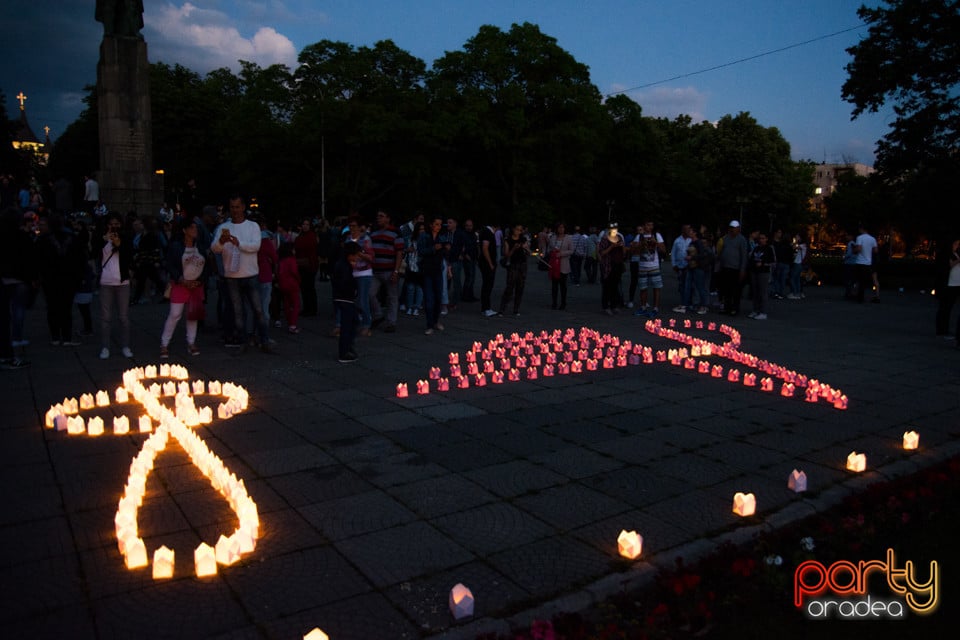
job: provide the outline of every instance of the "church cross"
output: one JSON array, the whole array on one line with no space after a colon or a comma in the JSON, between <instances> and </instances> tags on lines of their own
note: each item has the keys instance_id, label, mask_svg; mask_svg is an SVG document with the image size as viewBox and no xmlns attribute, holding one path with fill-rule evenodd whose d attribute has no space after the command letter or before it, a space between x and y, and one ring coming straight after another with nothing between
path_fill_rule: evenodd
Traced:
<instances>
[{"instance_id":1,"label":"church cross","mask_svg":"<svg viewBox=\"0 0 960 640\"><path fill-rule=\"evenodd\" d=\"M20 104L20 109L24 111L24 103L27 98L27 96L23 94L22 90L16 97L19 100Z\"/></svg>"}]
</instances>

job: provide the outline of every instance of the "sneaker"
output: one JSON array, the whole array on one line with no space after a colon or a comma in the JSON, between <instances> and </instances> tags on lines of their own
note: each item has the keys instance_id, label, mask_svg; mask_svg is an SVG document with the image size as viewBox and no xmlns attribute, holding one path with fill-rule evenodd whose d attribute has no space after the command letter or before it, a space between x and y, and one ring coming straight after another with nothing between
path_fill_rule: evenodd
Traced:
<instances>
[{"instance_id":1,"label":"sneaker","mask_svg":"<svg viewBox=\"0 0 960 640\"><path fill-rule=\"evenodd\" d=\"M491 309L488 309L483 311L483 315L486 317L492 317L497 315L497 312Z\"/></svg>"},{"instance_id":2,"label":"sneaker","mask_svg":"<svg viewBox=\"0 0 960 640\"><path fill-rule=\"evenodd\" d=\"M447 306L443 306L441 309L440 315L443 316L448 315L449 311L448 307Z\"/></svg>"},{"instance_id":3,"label":"sneaker","mask_svg":"<svg viewBox=\"0 0 960 640\"><path fill-rule=\"evenodd\" d=\"M361 336L365 337L369 337L373 334L370 328L363 328L359 330L358 334Z\"/></svg>"},{"instance_id":4,"label":"sneaker","mask_svg":"<svg viewBox=\"0 0 960 640\"><path fill-rule=\"evenodd\" d=\"M293 325L288 328L288 332L292 334L299 334L300 330L297 326Z\"/></svg>"},{"instance_id":5,"label":"sneaker","mask_svg":"<svg viewBox=\"0 0 960 640\"><path fill-rule=\"evenodd\" d=\"M758 315L756 312L749 312L751 313L747 314L747 317L753 319Z\"/></svg>"},{"instance_id":6,"label":"sneaker","mask_svg":"<svg viewBox=\"0 0 960 640\"><path fill-rule=\"evenodd\" d=\"M407 308L405 304L400 304L399 306L399 310L400 312L404 312L407 311Z\"/></svg>"},{"instance_id":7,"label":"sneaker","mask_svg":"<svg viewBox=\"0 0 960 640\"><path fill-rule=\"evenodd\" d=\"M707 307L699 307L696 312L699 315L705 315L708 311Z\"/></svg>"},{"instance_id":8,"label":"sneaker","mask_svg":"<svg viewBox=\"0 0 960 640\"><path fill-rule=\"evenodd\" d=\"M411 308L406 310L406 315L411 316L413 316L413 311L415 311ZM400 310L403 311L403 309Z\"/></svg>"},{"instance_id":9,"label":"sneaker","mask_svg":"<svg viewBox=\"0 0 960 640\"><path fill-rule=\"evenodd\" d=\"M647 317L649 313L649 311L641 308L642 309L638 309L632 314L636 317Z\"/></svg>"},{"instance_id":10,"label":"sneaker","mask_svg":"<svg viewBox=\"0 0 960 640\"><path fill-rule=\"evenodd\" d=\"M426 335L431 335L434 333L434 329L432 328L427 328L424 333Z\"/></svg>"},{"instance_id":11,"label":"sneaker","mask_svg":"<svg viewBox=\"0 0 960 640\"><path fill-rule=\"evenodd\" d=\"M415 317L419 317L420 313L420 309L419 308L415 308L413 311L412 315Z\"/></svg>"},{"instance_id":12,"label":"sneaker","mask_svg":"<svg viewBox=\"0 0 960 640\"><path fill-rule=\"evenodd\" d=\"M168 359L169 357L169 351L168 347L164 346L161 346L160 349L159 357L162 359Z\"/></svg>"},{"instance_id":13,"label":"sneaker","mask_svg":"<svg viewBox=\"0 0 960 640\"><path fill-rule=\"evenodd\" d=\"M793 293L786 295L787 299L793 300L796 300L801 299L800 295Z\"/></svg>"},{"instance_id":14,"label":"sneaker","mask_svg":"<svg viewBox=\"0 0 960 640\"><path fill-rule=\"evenodd\" d=\"M614 314L612 309L611 309L608 308L603 310L603 313L609 316L613 316Z\"/></svg>"},{"instance_id":15,"label":"sneaker","mask_svg":"<svg viewBox=\"0 0 960 640\"><path fill-rule=\"evenodd\" d=\"M356 354L350 352L346 354L339 357L338 360L339 363L350 363L356 361L358 358Z\"/></svg>"},{"instance_id":16,"label":"sneaker","mask_svg":"<svg viewBox=\"0 0 960 640\"><path fill-rule=\"evenodd\" d=\"M105 348L102 348L99 354L99 358L102 360L107 360L110 356L110 352L108 348L104 347Z\"/></svg>"},{"instance_id":17,"label":"sneaker","mask_svg":"<svg viewBox=\"0 0 960 640\"><path fill-rule=\"evenodd\" d=\"M280 320L278 320L274 322L274 327L277 328L281 328L282 324Z\"/></svg>"},{"instance_id":18,"label":"sneaker","mask_svg":"<svg viewBox=\"0 0 960 640\"><path fill-rule=\"evenodd\" d=\"M631 302L627 302L626 305L627 308L634 308L634 304L631 300Z\"/></svg>"},{"instance_id":19,"label":"sneaker","mask_svg":"<svg viewBox=\"0 0 960 640\"><path fill-rule=\"evenodd\" d=\"M58 340L54 340L50 342L51 347L52 346L61 346L62 342Z\"/></svg>"},{"instance_id":20,"label":"sneaker","mask_svg":"<svg viewBox=\"0 0 960 640\"><path fill-rule=\"evenodd\" d=\"M83 344L79 341L73 340L68 340L70 341L65 341L61 342L62 346L66 346L73 347L82 345Z\"/></svg>"},{"instance_id":21,"label":"sneaker","mask_svg":"<svg viewBox=\"0 0 960 640\"><path fill-rule=\"evenodd\" d=\"M435 329L439 331L444 331L445 328L444 325L438 322L435 326Z\"/></svg>"},{"instance_id":22,"label":"sneaker","mask_svg":"<svg viewBox=\"0 0 960 640\"><path fill-rule=\"evenodd\" d=\"M17 347L28 346L29 344L29 340L23 339L19 339L21 340L13 340L11 344L12 344L13 347Z\"/></svg>"},{"instance_id":23,"label":"sneaker","mask_svg":"<svg viewBox=\"0 0 960 640\"><path fill-rule=\"evenodd\" d=\"M653 309L650 309L647 315L647 316L651 318L655 318L659 313L659 309L655 308L651 308Z\"/></svg>"},{"instance_id":24,"label":"sneaker","mask_svg":"<svg viewBox=\"0 0 960 640\"><path fill-rule=\"evenodd\" d=\"M122 352L123 356L127 358L133 358L133 354L132 350L128 347L123 347Z\"/></svg>"},{"instance_id":25,"label":"sneaker","mask_svg":"<svg viewBox=\"0 0 960 640\"><path fill-rule=\"evenodd\" d=\"M766 320L768 316L764 313L759 313L755 315L754 314L754 319L759 320Z\"/></svg>"},{"instance_id":26,"label":"sneaker","mask_svg":"<svg viewBox=\"0 0 960 640\"><path fill-rule=\"evenodd\" d=\"M196 356L200 354L200 350L193 344L189 344L187 348L189 356Z\"/></svg>"},{"instance_id":27,"label":"sneaker","mask_svg":"<svg viewBox=\"0 0 960 640\"><path fill-rule=\"evenodd\" d=\"M671 310L675 313L686 313L687 309L685 305L680 305L674 308Z\"/></svg>"}]
</instances>

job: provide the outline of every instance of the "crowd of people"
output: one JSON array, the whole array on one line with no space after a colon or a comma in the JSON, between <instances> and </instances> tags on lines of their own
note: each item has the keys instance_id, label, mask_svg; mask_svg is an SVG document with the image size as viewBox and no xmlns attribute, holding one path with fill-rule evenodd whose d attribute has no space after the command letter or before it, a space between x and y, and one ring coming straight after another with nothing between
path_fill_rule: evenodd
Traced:
<instances>
[{"instance_id":1,"label":"crowd of people","mask_svg":"<svg viewBox=\"0 0 960 640\"><path fill-rule=\"evenodd\" d=\"M200 355L199 332L211 311L224 346L273 351L272 329L299 334L301 318L320 314L319 288L330 281L332 335L338 337L338 360L345 363L357 359L356 338L397 331L399 316L420 317L426 336L444 331L445 316L472 306L485 317L520 316L529 276L549 283L551 310L565 311L569 297L597 300L600 312L656 318L665 304L675 313L739 315L744 294L752 302L748 318L765 321L770 315L769 299L801 300L811 254L804 235L776 230L770 237L760 229L744 235L739 220L731 220L719 239L705 226L682 224L668 251L664 236L649 219L629 233L613 222L601 230L557 223L534 233L521 224L504 225L418 214L396 225L390 212L380 209L370 222L356 213L333 221L312 217L268 223L238 195L230 196L223 207L202 204L195 192L187 195L188 205L162 206L155 217L107 213L92 177L85 180L83 210L47 212L41 202L19 192L3 211L0 254L3 280L3 334L11 338L0 346L0 367L19 368L28 364L13 351L25 345L24 320L38 289L44 294L51 345L73 347L94 334L93 299L98 296L99 358L108 359L114 349L131 358L129 307L154 301L170 304L160 338L159 357L168 358L178 325L184 320L187 356ZM876 239L863 228L849 240L844 261L846 296L855 301L879 301ZM953 257L943 259L937 334L947 336L951 308L960 294L960 238L952 243ZM664 292L663 271L668 263L676 276L677 290ZM587 293L578 287L599 285L599 293ZM83 324L74 330L74 304ZM493 296L498 280L504 284L498 299Z\"/></svg>"}]
</instances>

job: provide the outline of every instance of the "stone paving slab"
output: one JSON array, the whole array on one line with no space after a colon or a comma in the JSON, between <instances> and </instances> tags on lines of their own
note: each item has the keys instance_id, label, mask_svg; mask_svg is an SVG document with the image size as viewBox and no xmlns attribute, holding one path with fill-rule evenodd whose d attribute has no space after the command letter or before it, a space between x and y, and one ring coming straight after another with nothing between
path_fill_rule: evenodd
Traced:
<instances>
[{"instance_id":1,"label":"stone paving slab","mask_svg":"<svg viewBox=\"0 0 960 640\"><path fill-rule=\"evenodd\" d=\"M234 381L250 390L250 410L196 431L245 483L260 512L261 536L255 551L211 580L193 578L192 549L202 540L210 544L237 527L236 517L176 445L157 458L138 523L149 550L166 543L178 552L175 578L154 582L148 570L126 571L116 545L112 519L131 459L144 443L144 435L71 436L41 428L46 408L65 397L116 387L128 366L153 364L166 306L145 304L131 309L136 358L99 361L95 341L72 350L49 347L43 339L42 299L28 317L30 369L2 374L5 419L0 427L0 484L8 504L0 516L0 626L10 637L137 638L180 637L298 639L316 625L336 639L419 638L529 620L539 612L582 606L632 580L644 562L630 564L615 557L616 535L624 527L644 535L646 562L669 564L677 553L707 550L724 536L747 535L751 527L780 526L872 481L931 464L960 441L960 352L928 335L934 310L930 298L906 295L878 305L847 305L832 291L812 289L802 301L773 301L768 322L706 316L742 330L743 349L841 388L851 400L848 412L733 384L660 363L396 399L396 384L426 378L431 365L446 370L449 355L504 333L590 327L663 351L679 345L646 332L638 318L598 314L599 287L573 287L567 314L551 313L547 289L530 280L522 319L482 319L469 304L445 318L446 332L425 338L422 318L400 318L398 333L359 339L357 364L337 365L325 308L317 318L305 318L300 336L276 335L276 355L233 352L218 346L214 329L201 333L202 355L188 361L175 349L171 361L185 363L194 379ZM477 599L476 622L455 622L446 607L447 591L458 581L469 585ZM740 489L758 494L759 514L743 522L731 513L732 493ZM846 455L854 448L868 452L868 472L858 477L844 469ZM805 496L786 491L786 476L795 467L807 471L810 489ZM921 451L911 456L899 449L900 434L910 426L921 432ZM89 410L84 416L138 415L137 407L130 405Z\"/></svg>"}]
</instances>

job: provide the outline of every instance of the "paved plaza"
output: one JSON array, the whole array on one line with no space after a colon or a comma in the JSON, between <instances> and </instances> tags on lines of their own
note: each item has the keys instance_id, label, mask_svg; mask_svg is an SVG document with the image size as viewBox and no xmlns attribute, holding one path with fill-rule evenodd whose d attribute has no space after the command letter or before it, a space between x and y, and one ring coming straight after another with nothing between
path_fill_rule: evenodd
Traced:
<instances>
[{"instance_id":1,"label":"paved plaza","mask_svg":"<svg viewBox=\"0 0 960 640\"><path fill-rule=\"evenodd\" d=\"M118 549L113 520L132 460L147 439L142 434L85 436L44 428L45 411L65 398L117 388L126 368L155 364L166 305L154 304L132 308L134 358L97 359L97 339L74 349L47 345L42 299L29 315L29 370L0 372L4 415L0 432L0 485L6 506L0 512L0 627L5 638L220 638L296 640L317 626L334 639L466 638L585 606L645 578L680 554L695 558L723 540L745 538L758 527L778 527L822 509L867 483L913 470L957 452L960 420L960 349L933 335L936 300L915 290L866 306L844 302L837 287L811 288L805 300L771 301L770 320L663 314L664 324L671 318L725 322L742 333L742 350L841 389L850 399L846 412L825 404L772 394L662 362L623 367L417 395L415 385L434 365L447 374L449 356L504 334L588 328L661 351L683 346L647 332L637 316L600 314L600 285L571 287L568 311L550 311L547 276L531 270L521 317L482 318L477 304L467 304L444 318L445 332L425 337L423 318L401 317L398 332L357 339L358 362L336 363L327 283L320 283L321 317L304 319L299 336L275 330L276 353L236 352L219 345L214 329L201 332L201 356L188 359L180 326L169 361L187 366L191 380L235 382L251 394L247 412L196 429L206 444L244 483L259 511L261 537L254 551L210 579L194 577L193 549L237 528L236 515L174 441L157 459L137 521L149 555L162 544L176 551L174 578L154 581L150 568L127 570ZM458 582L472 589L476 615L456 622L448 609L448 591ZM618 558L616 538L621 529L635 529L645 538L642 559L632 563ZM757 494L757 516L741 520L730 509L738 490ZM804 496L787 491L786 478L794 467L806 471L810 491ZM843 469L851 449L867 453L867 471L857 476ZM901 434L910 427L921 433L921 450L908 454L900 448ZM131 405L114 405L84 414L139 416ZM667 282L666 309L676 304L675 282ZM399 382L409 384L410 398L395 397ZM717 340L717 334L689 329L691 335ZM727 368L733 363L715 356L708 359Z\"/></svg>"}]
</instances>

